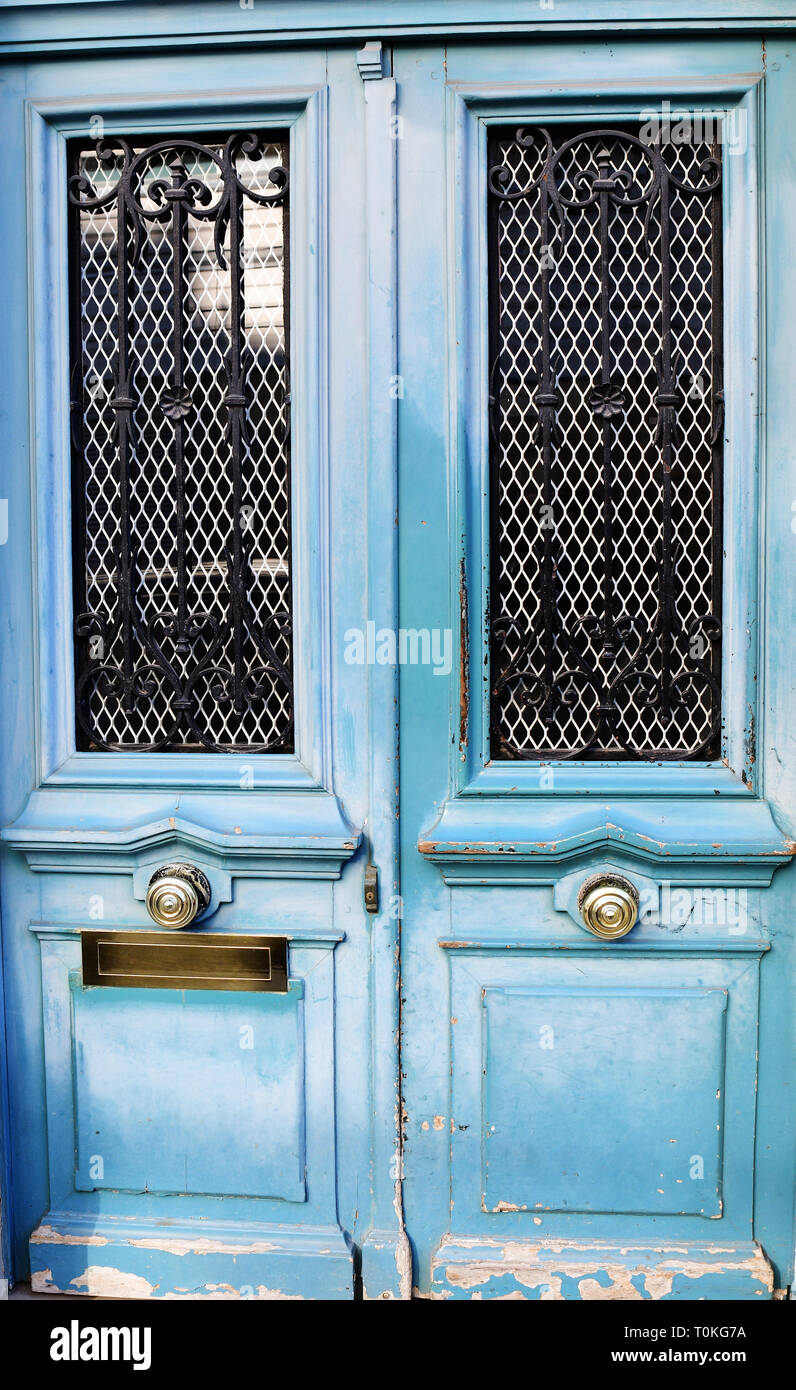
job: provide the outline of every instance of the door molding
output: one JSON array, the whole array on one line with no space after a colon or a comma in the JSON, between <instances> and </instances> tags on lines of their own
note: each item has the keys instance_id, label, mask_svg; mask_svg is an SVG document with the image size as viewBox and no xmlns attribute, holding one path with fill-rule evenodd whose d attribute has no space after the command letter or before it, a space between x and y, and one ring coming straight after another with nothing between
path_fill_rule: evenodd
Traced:
<instances>
[{"instance_id":1,"label":"door molding","mask_svg":"<svg viewBox=\"0 0 796 1390\"><path fill-rule=\"evenodd\" d=\"M362 1248L362 1282L364 1299L411 1297L412 1256L403 1220L400 1061L400 937L401 907L398 844L399 784L398 759L399 689L397 665L372 665L368 683L369 760L368 779L368 856L379 872L378 911L371 916L373 1019L371 1038L371 1076L373 1117L372 1228ZM376 629L398 629L398 499L397 440L400 387L397 358L397 92L394 78L386 74L387 56L378 43L357 54L364 108L367 292L368 413L366 447L367 497L367 612ZM394 1048L384 1045L388 1038L394 1039Z\"/></svg>"},{"instance_id":2,"label":"door molding","mask_svg":"<svg viewBox=\"0 0 796 1390\"><path fill-rule=\"evenodd\" d=\"M759 493L761 258L758 244L761 74L696 74L669 80L640 76L599 85L581 76L579 62L588 67L586 55L574 60L565 83L500 81L479 83L449 82L447 87L448 249L449 277L446 300L449 341L458 345L450 360L449 494L452 517L450 575L454 634L459 634L457 668L464 674L460 689L452 691L451 785L454 795L558 796L572 794L652 796L732 795L747 798L757 784L753 747L759 715L755 678L759 669L757 634L758 557L761 529ZM724 735L721 760L680 764L546 761L547 778L540 775L540 763L490 761L488 636L489 492L487 268L487 131L491 124L598 120L602 126L656 107L663 99L695 111L736 112L747 133L746 148L724 160L725 393L726 397L724 641L722 684Z\"/></svg>"},{"instance_id":3,"label":"door molding","mask_svg":"<svg viewBox=\"0 0 796 1390\"><path fill-rule=\"evenodd\" d=\"M691 34L789 28L794 24L794 6L787 0L761 0L753 17L743 14L731 0L704 0L698 13L684 0L670 0L663 15L646 0L624 0L607 19L601 0L557 0L553 8L530 7L521 0L458 0L456 20L451 19L449 0L418 0L404 5L399 19L392 0L340 0L302 15L289 0L262 0L250 10L231 15L227 0L203 0L187 5L171 4L147 15L148 31L143 36L128 13L135 10L135 0L40 0L33 12L23 4L11 5L4 23L8 32L0 51L17 54L82 50L89 42L95 53L140 47L167 49L189 43L194 47L211 46L215 49L244 41L271 46L286 42L309 43L327 38L357 42L373 38L438 36L476 39L564 35L590 30L597 33ZM53 25L52 10L61 10L59 27Z\"/></svg>"},{"instance_id":4,"label":"door molding","mask_svg":"<svg viewBox=\"0 0 796 1390\"><path fill-rule=\"evenodd\" d=\"M98 96L26 102L29 194L31 210L29 264L34 451L32 470L37 536L48 543L33 543L33 583L38 598L36 735L39 749L40 784L17 821L2 834L15 848L48 850L50 867L60 856L64 869L77 865L81 843L88 857L100 847L127 852L130 873L147 834L165 813L173 822L174 801L163 793L174 788L192 830L182 836L210 849L217 838L238 868L259 852L269 858L271 875L336 877L361 842L330 789L332 712L328 431L328 313L327 276L328 202L326 197L327 95L325 87L288 87L236 93L233 103L228 94L127 94L110 103ZM68 360L66 184L65 142L70 136L89 135L93 111L108 111L104 134L204 129L210 118L231 128L288 127L294 177L291 216L291 340L296 357L291 460L294 622L301 639L295 643L296 751L294 755L115 753L75 753ZM110 800L103 805L101 819L75 828L71 793L98 788L125 790L123 820Z\"/></svg>"},{"instance_id":5,"label":"door molding","mask_svg":"<svg viewBox=\"0 0 796 1390\"><path fill-rule=\"evenodd\" d=\"M331 724L332 720L328 425L328 204L326 186L328 127L326 87L287 87L227 94L125 94L110 101L101 95L27 101L26 114L31 237L29 244L31 375L34 427L33 482L36 512L33 583L39 606L37 731L41 783L64 788L98 783L132 790L159 787L241 788L241 764L252 764L256 792L331 787ZM231 129L288 128L293 169L290 226L292 380L291 459L293 614L295 632L296 752L291 755L125 753L75 753L72 623L67 236L65 140L78 134L90 139L92 114L102 111L105 137L137 131L150 133L205 130L209 119Z\"/></svg>"},{"instance_id":6,"label":"door molding","mask_svg":"<svg viewBox=\"0 0 796 1390\"><path fill-rule=\"evenodd\" d=\"M70 923L42 921L29 924L40 944L48 1116L49 1207L30 1237L32 1289L132 1298L240 1297L250 1299L281 1297L349 1299L354 1295L351 1241L336 1219L335 1107L330 1101L335 1085L334 955L341 932L292 933L289 942L290 993L280 996L239 994L232 1006L219 994L211 1014L203 1013L202 991L193 992L194 1029L236 1030L239 1020L250 1020L273 1044L260 1058L256 1074L269 1080L266 1103L277 1120L276 1135L254 1130L254 1117L241 1119L235 1142L252 1145L263 1194L245 1198L189 1188L168 1208L178 1219L162 1223L162 1204L169 1199L176 1163L158 1137L171 1118L159 1111L159 1099L172 1095L169 1068L149 1071L145 1111L139 1094L126 1095L125 1104L156 1127L149 1152L131 1124L126 1146L111 1133L95 1140L93 1129L109 1119L108 1097L92 1085L102 1061L90 1043L100 1027L112 1048L130 1027L141 1044L154 1023L153 1047L167 1043L175 1014L186 1012L179 991L145 991L151 1021L135 1023L142 991L85 988L80 971L80 927ZM202 1148L225 1142L220 1101L210 1095L199 1132L190 1133L195 1098L186 1092L183 1137L187 1186L190 1160L198 1167ZM94 1145L103 1151L103 1181L81 1170ZM134 1182L137 1164L149 1173L145 1196ZM146 1061L134 1056L128 1061L128 1082ZM279 998L283 1023L262 1000ZM246 1112L257 1103L256 1091L248 1094ZM148 1001L162 992L163 1003Z\"/></svg>"},{"instance_id":7,"label":"door molding","mask_svg":"<svg viewBox=\"0 0 796 1390\"><path fill-rule=\"evenodd\" d=\"M716 859L740 881L760 882L761 866L786 863L796 847L779 829L762 794L754 747L761 734L759 591L764 513L761 476L762 313L763 262L759 243L762 71L737 74L699 70L700 54L688 60L694 71L665 79L642 72L596 85L588 51L573 57L564 82L509 79L475 82L451 78L446 86L447 198L447 335L454 348L449 359L448 501L451 519L449 572L455 669L462 677L450 683L449 794L435 824L420 835L417 849L440 867L447 882L532 882L540 873L533 865L569 862L590 853L607 853L615 840L640 867ZM491 762L488 743L490 683L488 656L489 495L487 268L487 131L490 123L598 119L602 125L646 111L665 99L689 109L738 114L747 133L745 148L725 158L724 230L726 447L725 454L725 557L722 690L725 732L721 759L710 762ZM600 803L584 810L584 796Z\"/></svg>"}]
</instances>

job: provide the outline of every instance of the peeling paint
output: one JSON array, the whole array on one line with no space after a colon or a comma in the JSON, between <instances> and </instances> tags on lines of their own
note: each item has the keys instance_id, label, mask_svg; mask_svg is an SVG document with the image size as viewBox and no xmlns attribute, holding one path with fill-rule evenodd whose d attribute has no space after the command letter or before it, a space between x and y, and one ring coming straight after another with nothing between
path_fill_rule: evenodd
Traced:
<instances>
[{"instance_id":1,"label":"peeling paint","mask_svg":"<svg viewBox=\"0 0 796 1390\"><path fill-rule=\"evenodd\" d=\"M61 1232L49 1225L42 1225L34 1230L29 1237L30 1244L44 1244L90 1246L103 1246L109 1243L106 1236L84 1234L78 1235Z\"/></svg>"},{"instance_id":2,"label":"peeling paint","mask_svg":"<svg viewBox=\"0 0 796 1390\"><path fill-rule=\"evenodd\" d=\"M623 1268L611 1274L612 1281L608 1286L601 1284L597 1279L584 1278L579 1281L578 1288L581 1299L585 1301L643 1301L643 1295L632 1282L632 1275L637 1272Z\"/></svg>"},{"instance_id":3,"label":"peeling paint","mask_svg":"<svg viewBox=\"0 0 796 1390\"><path fill-rule=\"evenodd\" d=\"M32 1273L31 1286L35 1293L80 1293L91 1297L115 1299L149 1299L158 1296L159 1285L151 1283L142 1276L108 1266L87 1266L82 1274L70 1280L67 1288L62 1289L54 1283L51 1268ZM228 1300L235 1299L246 1301L303 1301L303 1295L288 1293L259 1284L253 1292L243 1293L232 1285L208 1283L198 1287L170 1290L159 1296L165 1301Z\"/></svg>"},{"instance_id":4,"label":"peeling paint","mask_svg":"<svg viewBox=\"0 0 796 1390\"><path fill-rule=\"evenodd\" d=\"M490 1244L476 1238L460 1238L455 1243L459 1250L474 1247L474 1260L446 1261L442 1246L436 1265L434 1279L442 1277L451 1290L469 1290L473 1298L482 1299L490 1282L511 1277L524 1289L539 1290L541 1300L557 1301L572 1297L572 1284L577 1285L577 1298L588 1301L635 1301L670 1297L677 1276L696 1282L707 1277L713 1284L725 1274L742 1273L748 1278L754 1295L772 1297L774 1275L760 1247L738 1259L738 1247L707 1246L701 1252L684 1247L614 1247L603 1255L591 1244L545 1240L531 1243L513 1242L495 1246L495 1258L483 1255L484 1246ZM631 1258L638 1249L638 1260ZM500 1298L519 1296L515 1293Z\"/></svg>"},{"instance_id":5,"label":"peeling paint","mask_svg":"<svg viewBox=\"0 0 796 1390\"><path fill-rule=\"evenodd\" d=\"M460 562L460 584L459 588L460 606L460 696L459 746L462 757L466 755L468 736L469 704L469 651L468 600L465 561L463 556Z\"/></svg>"},{"instance_id":6,"label":"peeling paint","mask_svg":"<svg viewBox=\"0 0 796 1390\"><path fill-rule=\"evenodd\" d=\"M86 1267L83 1273L70 1280L70 1288L83 1289L89 1296L128 1299L142 1299L152 1297L159 1286L152 1284L142 1276L109 1266L95 1265Z\"/></svg>"},{"instance_id":7,"label":"peeling paint","mask_svg":"<svg viewBox=\"0 0 796 1390\"><path fill-rule=\"evenodd\" d=\"M242 1299L246 1301L264 1300L269 1301L304 1301L301 1294L290 1294L274 1289L270 1289L262 1285L258 1285L254 1294L242 1295L239 1290L228 1284L208 1284L204 1286L204 1291L192 1292L185 1294L174 1292L164 1295L166 1301L171 1301L185 1299L196 1299L219 1300Z\"/></svg>"},{"instance_id":8,"label":"peeling paint","mask_svg":"<svg viewBox=\"0 0 796 1390\"><path fill-rule=\"evenodd\" d=\"M204 1237L191 1240L150 1237L130 1238L125 1243L131 1246L161 1251L180 1256L192 1254L230 1254L234 1255L253 1254L266 1254L280 1248L273 1243L265 1241L254 1241L248 1244L231 1243Z\"/></svg>"},{"instance_id":9,"label":"peeling paint","mask_svg":"<svg viewBox=\"0 0 796 1390\"><path fill-rule=\"evenodd\" d=\"M204 1237L192 1239L143 1236L127 1238L124 1244L134 1247L161 1251L179 1256L195 1254L230 1254L234 1255L271 1253L279 1247L271 1241L255 1241L245 1244ZM61 1231L43 1224L30 1235L30 1243L66 1246L104 1246L110 1243L106 1236L91 1234L75 1234Z\"/></svg>"}]
</instances>

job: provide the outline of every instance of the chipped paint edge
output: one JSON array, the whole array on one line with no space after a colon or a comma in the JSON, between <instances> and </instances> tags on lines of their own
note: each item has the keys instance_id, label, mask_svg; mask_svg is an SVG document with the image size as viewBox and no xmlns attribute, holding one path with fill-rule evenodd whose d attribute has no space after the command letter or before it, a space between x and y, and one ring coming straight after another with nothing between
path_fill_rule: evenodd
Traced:
<instances>
[{"instance_id":1,"label":"chipped paint edge","mask_svg":"<svg viewBox=\"0 0 796 1390\"><path fill-rule=\"evenodd\" d=\"M711 1298L721 1297L720 1282L742 1276L749 1287L748 1299L774 1297L773 1269L759 1244L689 1246L681 1244L653 1247L636 1244L601 1248L598 1243L548 1240L535 1243L511 1242L489 1249L490 1242L464 1238L459 1241L443 1241L432 1262L432 1289L417 1293L424 1298L443 1299L464 1295L474 1299L490 1298L489 1287L495 1280L514 1279L517 1289L492 1295L496 1298L527 1298L537 1291L541 1301L562 1301L574 1298L586 1301L653 1301L672 1298L675 1280L679 1277L697 1282L707 1277L712 1283ZM568 1288L574 1283L578 1293L565 1292L565 1280ZM693 1299L705 1297L694 1290Z\"/></svg>"}]
</instances>

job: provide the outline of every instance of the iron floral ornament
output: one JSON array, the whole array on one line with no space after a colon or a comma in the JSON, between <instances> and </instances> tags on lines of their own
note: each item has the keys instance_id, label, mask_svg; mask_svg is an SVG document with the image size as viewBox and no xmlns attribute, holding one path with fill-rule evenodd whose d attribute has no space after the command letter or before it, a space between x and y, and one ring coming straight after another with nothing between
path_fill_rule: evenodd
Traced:
<instances>
[{"instance_id":1,"label":"iron floral ornament","mask_svg":"<svg viewBox=\"0 0 796 1390\"><path fill-rule=\"evenodd\" d=\"M161 397L160 404L164 416L172 421L183 420L190 414L193 404L191 395L187 388L183 387L165 391Z\"/></svg>"},{"instance_id":2,"label":"iron floral ornament","mask_svg":"<svg viewBox=\"0 0 796 1390\"><path fill-rule=\"evenodd\" d=\"M609 420L623 414L626 408L626 400L625 393L619 385L609 382L599 384L593 387L589 394L587 401L589 407L595 415L604 420Z\"/></svg>"}]
</instances>

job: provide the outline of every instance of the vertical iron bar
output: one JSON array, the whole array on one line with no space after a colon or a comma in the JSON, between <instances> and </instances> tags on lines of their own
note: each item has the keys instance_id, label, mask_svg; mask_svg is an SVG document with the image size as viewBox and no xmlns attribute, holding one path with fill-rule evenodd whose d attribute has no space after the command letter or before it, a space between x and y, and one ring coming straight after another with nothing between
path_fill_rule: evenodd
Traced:
<instances>
[{"instance_id":1,"label":"vertical iron bar","mask_svg":"<svg viewBox=\"0 0 796 1390\"><path fill-rule=\"evenodd\" d=\"M660 585L661 659L660 709L664 724L671 718L671 682L674 600L673 532L672 513L672 475L674 434L675 386L672 363L670 219L670 187L667 167L659 151L661 239L661 338L659 394L659 444L661 455L662 508Z\"/></svg>"},{"instance_id":2,"label":"vertical iron bar","mask_svg":"<svg viewBox=\"0 0 796 1390\"><path fill-rule=\"evenodd\" d=\"M712 429L710 445L712 450L711 575L711 607L720 634L723 602L722 584L724 511L723 490L724 396L723 366L723 207L720 185L711 195L711 319ZM713 645L713 674L717 682L721 682L722 658L720 635ZM713 141L711 155L721 162L722 148L720 141ZM719 744L707 750L707 756L719 757L722 751Z\"/></svg>"},{"instance_id":3,"label":"vertical iron bar","mask_svg":"<svg viewBox=\"0 0 796 1390\"><path fill-rule=\"evenodd\" d=\"M173 387L175 398L179 399L184 387L183 332L185 233L186 225L185 196L182 191L186 178L186 169L176 154L170 165L172 176L172 231L173 245L172 268L172 342L174 363L173 374ZM176 538L177 556L177 602L176 651L184 655L189 651L188 628L186 529L185 451L184 420L178 409L173 420L174 437L175 497L177 532Z\"/></svg>"},{"instance_id":4,"label":"vertical iron bar","mask_svg":"<svg viewBox=\"0 0 796 1390\"><path fill-rule=\"evenodd\" d=\"M286 198L281 205L282 225L282 299L284 354L284 453L286 522L285 533L287 575L286 592L286 601L288 609L288 629L287 640L290 653L288 664L292 663L293 567L292 487L291 457L292 453L292 386L290 318L291 310L290 287L290 199ZM290 714L286 737L292 745L295 716L294 688L291 679L290 694ZM289 146L286 142L282 154L282 166L288 170Z\"/></svg>"},{"instance_id":5,"label":"vertical iron bar","mask_svg":"<svg viewBox=\"0 0 796 1390\"><path fill-rule=\"evenodd\" d=\"M229 386L227 397L232 483L232 533L229 582L233 648L233 705L237 716L243 715L245 578L242 536L243 479L242 472L243 434L245 418L245 400L242 362L243 296L241 256L242 248L243 218L239 188L231 158L225 174L229 182L230 216L230 351Z\"/></svg>"},{"instance_id":6,"label":"vertical iron bar","mask_svg":"<svg viewBox=\"0 0 796 1390\"><path fill-rule=\"evenodd\" d=\"M132 595L132 528L130 502L130 455L132 443L132 400L129 352L129 291L127 185L129 174L126 168L121 179L117 199L117 298L118 358L116 396L112 404L116 412L118 437L120 540L118 591L122 622L124 706L129 713L134 707L134 681Z\"/></svg>"},{"instance_id":7,"label":"vertical iron bar","mask_svg":"<svg viewBox=\"0 0 796 1390\"><path fill-rule=\"evenodd\" d=\"M602 421L602 530L603 552L603 646L606 653L611 656L615 652L613 606L613 536L612 461L611 456L612 424L607 415ZM599 192L601 311L601 384L608 388L611 378L610 313L611 284L610 269L609 214L609 198L613 182L610 176L610 154L606 151L600 151L597 156L599 177L595 184Z\"/></svg>"},{"instance_id":8,"label":"vertical iron bar","mask_svg":"<svg viewBox=\"0 0 796 1390\"><path fill-rule=\"evenodd\" d=\"M84 432L83 324L81 275L82 213L77 200L70 200L68 223L68 245L70 280L70 413L72 456L72 548L73 570L73 611L76 616L85 613L87 606L87 551L86 492L88 477ZM72 177L79 175L82 151L73 147L69 153L68 174L70 187ZM75 630L75 678L83 674L84 665L80 645L81 639ZM75 712L76 746L81 747L84 736L76 707Z\"/></svg>"},{"instance_id":9,"label":"vertical iron bar","mask_svg":"<svg viewBox=\"0 0 796 1390\"><path fill-rule=\"evenodd\" d=\"M554 498L552 477L553 447L556 395L551 364L549 221L549 198L547 178L543 176L540 187L540 228L542 259L541 266L541 322L542 378L540 391L537 396L541 423L543 476L542 493L543 517L542 598L544 668L544 702L542 717L549 726L554 720L554 701L553 696L554 668L555 618L553 586L553 528L551 521Z\"/></svg>"},{"instance_id":10,"label":"vertical iron bar","mask_svg":"<svg viewBox=\"0 0 796 1390\"><path fill-rule=\"evenodd\" d=\"M285 356L285 529L286 563L288 567L288 583L286 587L286 601L288 605L288 648L293 652L293 488L291 459L293 450L293 375L290 369L290 286L290 200L287 196L281 205L282 215L282 332ZM291 742L296 716L295 695L290 681L290 719L287 734ZM282 152L282 168L289 168L289 145L284 146Z\"/></svg>"},{"instance_id":11,"label":"vertical iron bar","mask_svg":"<svg viewBox=\"0 0 796 1390\"><path fill-rule=\"evenodd\" d=\"M501 381L500 368L502 349L500 325L501 309L501 281L502 277L500 203L496 197L489 197L488 204L489 266L488 289L489 350L488 409L490 468L490 522L489 587L487 619L489 632L490 748L493 757L500 757L502 745L498 699L494 692L495 680L498 673L498 644L493 634L501 598L500 551L500 436L501 426L500 409ZM489 165L496 164L500 149L499 134L490 134L489 151Z\"/></svg>"}]
</instances>

